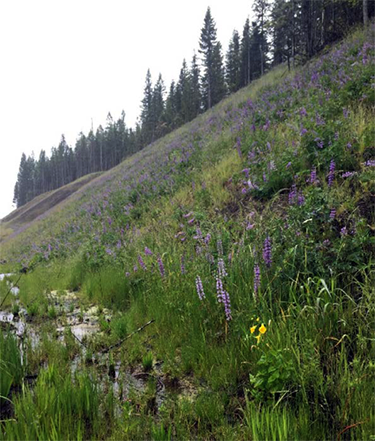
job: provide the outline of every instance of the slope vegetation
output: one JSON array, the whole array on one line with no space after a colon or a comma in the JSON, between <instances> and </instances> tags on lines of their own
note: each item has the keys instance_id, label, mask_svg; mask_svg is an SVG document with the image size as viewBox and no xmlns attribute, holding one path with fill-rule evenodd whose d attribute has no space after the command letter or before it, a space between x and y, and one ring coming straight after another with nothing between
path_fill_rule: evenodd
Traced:
<instances>
[{"instance_id":1,"label":"slope vegetation","mask_svg":"<svg viewBox=\"0 0 375 441\"><path fill-rule=\"evenodd\" d=\"M12 238L29 227L31 222L43 216L46 216L51 209L64 201L74 193L80 189L89 182L95 178L101 175L101 173L92 173L62 187L56 190L42 194L23 206L15 210L1 220L0 228L4 231L7 231L7 234L0 234L0 241L1 241L7 238Z\"/></svg>"},{"instance_id":2,"label":"slope vegetation","mask_svg":"<svg viewBox=\"0 0 375 441\"><path fill-rule=\"evenodd\" d=\"M109 372L115 364L123 374L140 368L149 382L145 391L116 398L102 398L109 420L104 432L79 426L73 437L125 439L315 439L371 439L375 422L372 402L374 345L374 291L373 287L375 130L374 123L374 28L365 33L359 31L300 70L290 73L282 66L226 100L196 120L150 146L85 186L66 203L1 247L5 257L30 268L29 274L20 280L20 297L43 317L43 309L36 306L50 289L73 289L90 302L115 311L109 325L103 313L99 321L102 332L87 349L94 354L130 334L108 357ZM28 422L20 415L4 425L8 439L25 437ZM43 382L36 393L49 395L57 383ZM156 399L161 382L171 391L161 404ZM120 402L120 418L109 410L111 402ZM31 398L25 392L18 406ZM59 415L59 427L63 427L64 414ZM150 325L133 334L143 324ZM92 369L83 363L81 370Z\"/></svg>"}]
</instances>

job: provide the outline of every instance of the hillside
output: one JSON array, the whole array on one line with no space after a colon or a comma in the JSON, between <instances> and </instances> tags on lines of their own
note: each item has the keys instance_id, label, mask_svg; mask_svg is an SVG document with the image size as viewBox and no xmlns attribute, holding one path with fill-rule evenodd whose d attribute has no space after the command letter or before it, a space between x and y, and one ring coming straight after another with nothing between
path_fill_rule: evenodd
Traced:
<instances>
[{"instance_id":1,"label":"hillside","mask_svg":"<svg viewBox=\"0 0 375 441\"><path fill-rule=\"evenodd\" d=\"M0 242L7 239L13 238L18 234L28 228L33 221L47 215L53 208L62 203L73 194L79 190L91 181L102 174L99 172L87 175L79 179L56 190L41 194L23 206L15 210L5 217L0 222Z\"/></svg>"},{"instance_id":2,"label":"hillside","mask_svg":"<svg viewBox=\"0 0 375 441\"><path fill-rule=\"evenodd\" d=\"M9 261L0 272L14 272L27 265L29 272L19 280L21 302L36 327L43 323L36 349L30 338L27 375L38 375L34 389L26 389L13 399L16 418L3 422L1 439L30 439L55 433L61 438L114 439L257 439L372 439L375 423L372 401L374 360L374 285L373 281L375 147L374 26L366 32L358 31L293 73L282 65L225 100L206 113L89 182L62 202L56 200L56 192L35 201L4 219L6 228L23 228L1 245L1 258ZM76 310L77 317L94 321L87 311L96 308L95 325L101 330L79 344L67 330L58 340L56 328L69 325L68 315ZM75 304L66 304L65 290L75 291ZM72 418L71 408L87 423L82 425ZM39 433L31 426L38 414ZM70 391L72 369L76 388ZM7 309L15 308L8 299Z\"/></svg>"}]
</instances>

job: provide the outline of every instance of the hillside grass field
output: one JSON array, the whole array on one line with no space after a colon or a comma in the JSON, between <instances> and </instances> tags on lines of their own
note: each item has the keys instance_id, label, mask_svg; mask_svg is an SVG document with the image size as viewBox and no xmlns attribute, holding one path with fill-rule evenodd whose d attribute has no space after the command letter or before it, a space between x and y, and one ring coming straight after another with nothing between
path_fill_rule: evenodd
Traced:
<instances>
[{"instance_id":1,"label":"hillside grass field","mask_svg":"<svg viewBox=\"0 0 375 441\"><path fill-rule=\"evenodd\" d=\"M22 308L39 337L25 336L21 353L14 333L4 327L1 332L1 399L6 410L1 419L0 440L51 439L120 439L327 440L375 440L374 381L375 366L374 327L374 227L375 107L374 27L358 31L292 73L282 65L225 100L206 113L86 184L83 188L1 244L0 257L8 262L0 267L0 273L14 273L28 266L27 275L12 275L0 282L0 296L7 312ZM68 330L58 337L56 330L69 314L62 303L51 303L51 291L61 296L73 290L78 300L77 315L83 317L88 308L97 307L99 332L79 342ZM18 280L19 296L7 296L7 280ZM33 208L8 218L4 226L10 228Z\"/></svg>"}]
</instances>

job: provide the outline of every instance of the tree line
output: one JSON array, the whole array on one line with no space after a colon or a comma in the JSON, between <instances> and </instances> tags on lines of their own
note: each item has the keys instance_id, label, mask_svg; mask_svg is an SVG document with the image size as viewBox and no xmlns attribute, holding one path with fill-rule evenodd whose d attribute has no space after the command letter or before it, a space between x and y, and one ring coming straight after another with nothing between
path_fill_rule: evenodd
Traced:
<instances>
[{"instance_id":1,"label":"tree line","mask_svg":"<svg viewBox=\"0 0 375 441\"><path fill-rule=\"evenodd\" d=\"M95 133L92 127L87 136L80 132L74 147L69 146L63 135L57 148L53 146L49 157L43 149L37 159L22 154L17 180L14 191L14 202L20 207L41 193L58 188L89 173L108 170L139 150L211 108L229 94L236 92L264 74L272 67L285 62L289 69L297 64L302 64L321 51L325 46L342 38L354 24L362 22L366 25L375 12L374 2L366 0L253 0L253 20L246 19L241 33L234 29L225 55L217 36L217 28L209 7L206 12L200 36L198 55L194 54L189 64L184 58L177 81L172 81L167 92L161 73L153 85L151 71L147 71L140 116L135 128L128 128L125 123L125 113L116 121L108 114L106 127L99 126Z\"/></svg>"}]
</instances>

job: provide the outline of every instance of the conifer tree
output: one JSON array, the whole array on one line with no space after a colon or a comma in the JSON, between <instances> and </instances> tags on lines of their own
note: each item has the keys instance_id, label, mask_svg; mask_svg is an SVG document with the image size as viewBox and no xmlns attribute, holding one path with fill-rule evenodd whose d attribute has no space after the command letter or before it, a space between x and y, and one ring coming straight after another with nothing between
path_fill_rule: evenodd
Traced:
<instances>
[{"instance_id":1,"label":"conifer tree","mask_svg":"<svg viewBox=\"0 0 375 441\"><path fill-rule=\"evenodd\" d=\"M141 112L142 138L143 138L146 145L154 139L154 134L155 124L153 114L152 98L153 94L153 89L151 77L150 69L148 69L146 76L144 92L144 98L142 99Z\"/></svg>"},{"instance_id":2,"label":"conifer tree","mask_svg":"<svg viewBox=\"0 0 375 441\"><path fill-rule=\"evenodd\" d=\"M240 88L241 72L241 64L240 41L238 31L234 30L229 45L228 51L226 55L226 80L228 87L230 93L236 92Z\"/></svg>"},{"instance_id":3,"label":"conifer tree","mask_svg":"<svg viewBox=\"0 0 375 441\"><path fill-rule=\"evenodd\" d=\"M201 112L202 104L202 100L200 84L200 70L198 65L197 58L196 54L194 54L192 59L190 72L191 92L191 108L192 110L191 119L195 118Z\"/></svg>"},{"instance_id":4,"label":"conifer tree","mask_svg":"<svg viewBox=\"0 0 375 441\"><path fill-rule=\"evenodd\" d=\"M204 20L204 25L201 31L200 41L199 43L200 49L199 51L203 56L204 73L202 81L202 85L203 105L206 110L210 108L215 104L222 99L225 94L225 90L223 76L221 49L221 45L217 42L216 37L217 32L215 23L212 17L210 8L208 8Z\"/></svg>"},{"instance_id":5,"label":"conifer tree","mask_svg":"<svg viewBox=\"0 0 375 441\"><path fill-rule=\"evenodd\" d=\"M155 128L154 131L154 136L153 140L159 138L165 133L165 129L163 121L164 108L165 104L164 102L165 88L163 79L160 73L158 79L154 87L152 97L152 110L153 120Z\"/></svg>"},{"instance_id":6,"label":"conifer tree","mask_svg":"<svg viewBox=\"0 0 375 441\"><path fill-rule=\"evenodd\" d=\"M240 87L243 87L247 85L251 82L251 36L250 23L249 18L247 18L243 30L241 44L241 60Z\"/></svg>"}]
</instances>

